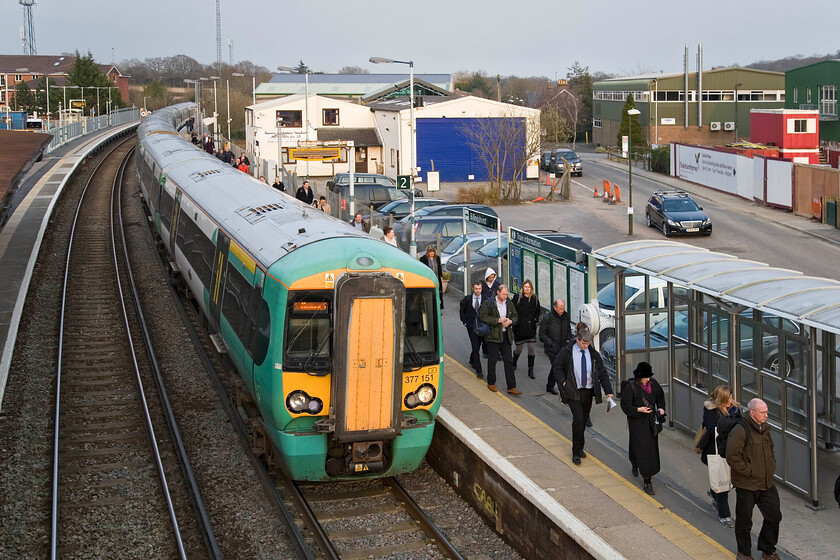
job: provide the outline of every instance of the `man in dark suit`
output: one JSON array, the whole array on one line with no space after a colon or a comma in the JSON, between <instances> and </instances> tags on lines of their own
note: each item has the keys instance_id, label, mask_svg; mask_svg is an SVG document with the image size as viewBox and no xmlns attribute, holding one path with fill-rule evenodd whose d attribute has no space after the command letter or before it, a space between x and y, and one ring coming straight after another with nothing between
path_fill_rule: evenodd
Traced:
<instances>
[{"instance_id":1,"label":"man in dark suit","mask_svg":"<svg viewBox=\"0 0 840 560\"><path fill-rule=\"evenodd\" d=\"M478 314L482 301L482 281L475 281L472 287L473 293L465 296L460 302L459 316L467 331L471 346L470 363L479 379L483 379L483 375L480 357L480 349L482 337L479 337L475 332Z\"/></svg>"},{"instance_id":2,"label":"man in dark suit","mask_svg":"<svg viewBox=\"0 0 840 560\"><path fill-rule=\"evenodd\" d=\"M572 462L577 465L587 456L583 449L585 443L584 436L586 425L591 410L593 398L597 404L602 402L601 387L608 398L613 398L611 385L600 355L595 349L590 347L592 336L588 329L579 329L575 337L575 341L561 349L552 367L552 375L559 385L562 401L568 404L573 417L572 430Z\"/></svg>"},{"instance_id":3,"label":"man in dark suit","mask_svg":"<svg viewBox=\"0 0 840 560\"><path fill-rule=\"evenodd\" d=\"M498 392L496 385L496 363L500 355L504 366L508 394L517 395L523 394L516 387L516 379L514 374L511 348L514 341L513 327L518 321L518 314L513 302L508 300L508 287L503 284L498 287L495 298L483 301L479 314L479 320L490 327L489 333L484 337L488 350L488 373L487 377L488 389L494 392Z\"/></svg>"}]
</instances>

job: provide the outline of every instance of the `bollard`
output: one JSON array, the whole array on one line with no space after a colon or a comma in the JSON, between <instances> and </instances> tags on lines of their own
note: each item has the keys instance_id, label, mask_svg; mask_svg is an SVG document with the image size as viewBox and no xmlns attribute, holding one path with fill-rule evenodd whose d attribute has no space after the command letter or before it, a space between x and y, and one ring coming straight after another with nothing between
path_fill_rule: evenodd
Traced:
<instances>
[{"instance_id":1,"label":"bollard","mask_svg":"<svg viewBox=\"0 0 840 560\"><path fill-rule=\"evenodd\" d=\"M621 194L619 186L616 184L614 184L614 193L612 199L612 203L615 204L620 204L622 203L621 198Z\"/></svg>"}]
</instances>

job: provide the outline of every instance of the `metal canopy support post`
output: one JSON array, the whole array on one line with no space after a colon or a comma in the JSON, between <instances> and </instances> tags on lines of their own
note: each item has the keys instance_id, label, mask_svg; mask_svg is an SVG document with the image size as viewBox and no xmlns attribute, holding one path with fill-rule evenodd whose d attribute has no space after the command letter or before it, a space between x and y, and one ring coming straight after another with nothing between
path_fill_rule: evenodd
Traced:
<instances>
[{"instance_id":1,"label":"metal canopy support post","mask_svg":"<svg viewBox=\"0 0 840 560\"><path fill-rule=\"evenodd\" d=\"M355 152L354 141L348 141L347 144L349 171L349 209L352 221L355 217Z\"/></svg>"},{"instance_id":2,"label":"metal canopy support post","mask_svg":"<svg viewBox=\"0 0 840 560\"><path fill-rule=\"evenodd\" d=\"M808 414L809 422L808 426L810 450L810 487L809 496L812 503L805 505L813 510L825 509L819 505L818 492L818 459L817 411L816 402L818 390L817 379L818 360L815 346L817 339L817 330L814 326L810 327L808 344L809 348L809 355L808 406ZM827 337L823 336L824 342ZM823 349L827 348L824 344Z\"/></svg>"}]
</instances>

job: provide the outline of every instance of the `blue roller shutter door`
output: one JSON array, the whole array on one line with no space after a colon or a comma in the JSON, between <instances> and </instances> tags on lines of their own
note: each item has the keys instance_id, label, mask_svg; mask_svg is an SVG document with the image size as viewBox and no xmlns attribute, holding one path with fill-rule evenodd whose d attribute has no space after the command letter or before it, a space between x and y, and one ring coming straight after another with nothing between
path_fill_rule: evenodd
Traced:
<instances>
[{"instance_id":1,"label":"blue roller shutter door","mask_svg":"<svg viewBox=\"0 0 840 560\"><path fill-rule=\"evenodd\" d=\"M469 175L474 175L474 181L487 181L488 174L483 160L470 145L468 129L474 129L478 121L487 121L492 125L502 119L442 118L428 119L417 119L417 164L421 169L421 176L426 177L426 172L432 169L431 161L434 161L434 170L440 171L440 181L459 182L469 181ZM525 148L525 119L517 118L517 123L522 131L515 140L516 149L521 153ZM505 179L509 180L513 172L510 158L508 158Z\"/></svg>"}]
</instances>

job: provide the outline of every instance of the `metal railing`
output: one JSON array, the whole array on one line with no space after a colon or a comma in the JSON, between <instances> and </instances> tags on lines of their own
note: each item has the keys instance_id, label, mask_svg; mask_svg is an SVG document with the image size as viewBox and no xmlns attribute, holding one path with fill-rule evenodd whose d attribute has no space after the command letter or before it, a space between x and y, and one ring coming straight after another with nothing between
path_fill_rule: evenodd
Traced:
<instances>
[{"instance_id":1,"label":"metal railing","mask_svg":"<svg viewBox=\"0 0 840 560\"><path fill-rule=\"evenodd\" d=\"M131 108L121 109L96 117L88 117L81 120L67 123L61 126L54 127L47 132L54 136L45 152L48 153L74 139L112 126L116 126L140 119L139 108Z\"/></svg>"}]
</instances>

